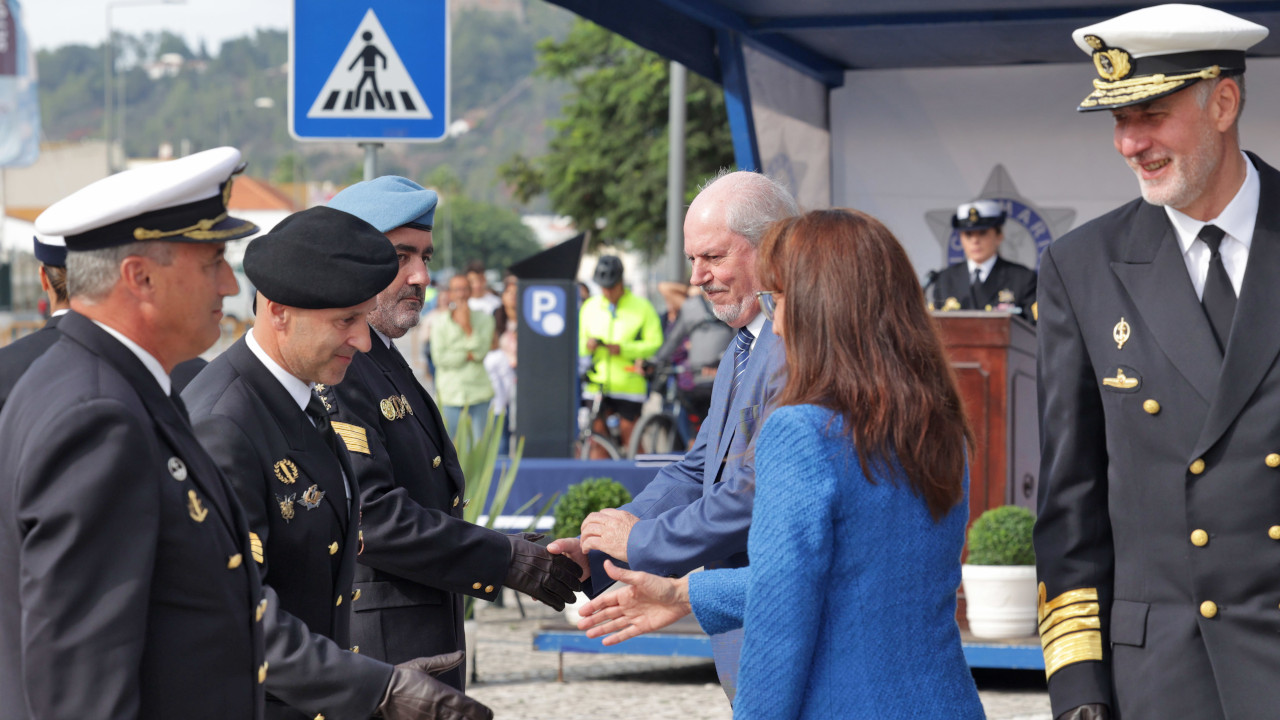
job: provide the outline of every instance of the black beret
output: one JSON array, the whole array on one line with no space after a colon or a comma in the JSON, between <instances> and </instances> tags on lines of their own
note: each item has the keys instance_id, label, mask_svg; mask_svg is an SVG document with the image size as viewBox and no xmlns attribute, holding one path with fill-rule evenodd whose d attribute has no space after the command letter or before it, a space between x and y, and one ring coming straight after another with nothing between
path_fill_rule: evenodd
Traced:
<instances>
[{"instance_id":1,"label":"black beret","mask_svg":"<svg viewBox=\"0 0 1280 720\"><path fill-rule=\"evenodd\" d=\"M307 309L344 308L358 305L375 296L392 283L398 272L398 255L387 237L368 223L348 213L323 206L317 206L288 216L268 233L251 241L246 249L243 260L244 272L257 289L270 300L289 306Z\"/></svg>"}]
</instances>

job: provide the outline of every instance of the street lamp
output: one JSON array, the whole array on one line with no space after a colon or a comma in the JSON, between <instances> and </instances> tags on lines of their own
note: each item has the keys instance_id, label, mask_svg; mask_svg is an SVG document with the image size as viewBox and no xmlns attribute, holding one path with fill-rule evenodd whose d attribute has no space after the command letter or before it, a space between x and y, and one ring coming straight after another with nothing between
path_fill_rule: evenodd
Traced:
<instances>
[{"instance_id":1,"label":"street lamp","mask_svg":"<svg viewBox=\"0 0 1280 720\"><path fill-rule=\"evenodd\" d=\"M187 0L112 0L106 4L106 40L104 44L104 103L103 136L107 146L108 172L114 172L120 168L114 167L111 150L111 118L113 113L111 87L111 79L114 72L114 42L112 26L112 11L118 7L166 5L185 5ZM121 153L122 165L127 155L124 148L125 105L125 75L121 73L119 79L119 115L116 125L116 132Z\"/></svg>"}]
</instances>

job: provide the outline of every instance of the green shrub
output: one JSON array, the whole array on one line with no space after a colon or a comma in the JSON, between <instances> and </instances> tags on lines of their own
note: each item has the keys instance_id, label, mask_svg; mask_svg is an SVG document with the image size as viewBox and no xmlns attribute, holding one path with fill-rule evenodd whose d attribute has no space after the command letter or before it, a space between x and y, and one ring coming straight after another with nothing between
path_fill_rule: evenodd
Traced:
<instances>
[{"instance_id":1,"label":"green shrub","mask_svg":"<svg viewBox=\"0 0 1280 720\"><path fill-rule=\"evenodd\" d=\"M556 520L551 534L556 538L579 536L581 523L591 513L602 509L619 507L632 499L630 494L623 485L608 478L590 478L568 488L564 496L556 506L554 516Z\"/></svg>"},{"instance_id":2,"label":"green shrub","mask_svg":"<svg viewBox=\"0 0 1280 720\"><path fill-rule=\"evenodd\" d=\"M1032 539L1034 516L1029 510L1018 506L1005 506L984 511L970 527L968 537L968 554L967 563L973 565L1035 565L1035 557Z\"/></svg>"}]
</instances>

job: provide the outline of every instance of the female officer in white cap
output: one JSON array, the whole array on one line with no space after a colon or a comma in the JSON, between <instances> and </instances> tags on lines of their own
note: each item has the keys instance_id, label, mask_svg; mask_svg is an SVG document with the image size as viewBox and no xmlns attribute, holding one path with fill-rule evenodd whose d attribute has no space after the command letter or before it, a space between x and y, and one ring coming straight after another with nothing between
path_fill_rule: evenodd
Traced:
<instances>
[{"instance_id":1,"label":"female officer in white cap","mask_svg":"<svg viewBox=\"0 0 1280 720\"><path fill-rule=\"evenodd\" d=\"M934 310L1002 310L1020 312L1028 321L1033 319L1032 307L1036 294L1036 273L1026 267L1005 260L998 255L998 249L1004 238L1003 227L1007 214L997 202L990 200L978 200L959 205L950 223L959 233L966 260L952 265L938 274L934 288Z\"/></svg>"}]
</instances>

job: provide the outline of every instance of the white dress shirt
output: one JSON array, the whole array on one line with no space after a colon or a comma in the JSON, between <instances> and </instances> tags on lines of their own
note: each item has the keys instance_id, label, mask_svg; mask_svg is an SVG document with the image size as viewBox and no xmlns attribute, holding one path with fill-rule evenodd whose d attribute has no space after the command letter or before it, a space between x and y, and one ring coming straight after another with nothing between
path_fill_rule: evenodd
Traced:
<instances>
[{"instance_id":1,"label":"white dress shirt","mask_svg":"<svg viewBox=\"0 0 1280 720\"><path fill-rule=\"evenodd\" d=\"M1196 241L1200 230L1207 224L1215 225L1226 233L1220 247L1223 264L1238 298L1245 271L1260 202L1260 180L1256 169L1245 155L1246 177L1239 191L1218 217L1206 222L1194 219L1169 206L1164 208L1177 234L1187 268L1198 298L1202 297L1207 275L1211 252L1206 243Z\"/></svg>"},{"instance_id":2,"label":"white dress shirt","mask_svg":"<svg viewBox=\"0 0 1280 720\"><path fill-rule=\"evenodd\" d=\"M168 396L171 392L171 380L169 375L165 372L161 363L152 355L135 342L113 328L96 320L92 320L96 325L118 340L136 356L157 381L163 391Z\"/></svg>"},{"instance_id":3,"label":"white dress shirt","mask_svg":"<svg viewBox=\"0 0 1280 720\"><path fill-rule=\"evenodd\" d=\"M971 284L975 270L979 270L979 282L985 282L993 269L999 254L993 254L990 258L980 264L966 258L968 269L968 276Z\"/></svg>"}]
</instances>

